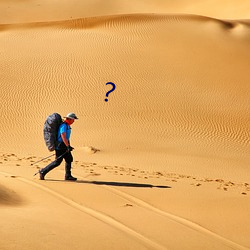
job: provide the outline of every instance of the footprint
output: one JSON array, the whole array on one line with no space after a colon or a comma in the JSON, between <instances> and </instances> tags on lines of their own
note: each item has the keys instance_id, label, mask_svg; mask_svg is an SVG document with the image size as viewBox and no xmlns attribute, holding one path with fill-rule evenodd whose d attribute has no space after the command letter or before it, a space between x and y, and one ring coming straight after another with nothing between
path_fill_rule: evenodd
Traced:
<instances>
[{"instance_id":1,"label":"footprint","mask_svg":"<svg viewBox=\"0 0 250 250\"><path fill-rule=\"evenodd\" d=\"M133 205L132 204L128 204L128 203L123 206L125 207L133 207Z\"/></svg>"}]
</instances>

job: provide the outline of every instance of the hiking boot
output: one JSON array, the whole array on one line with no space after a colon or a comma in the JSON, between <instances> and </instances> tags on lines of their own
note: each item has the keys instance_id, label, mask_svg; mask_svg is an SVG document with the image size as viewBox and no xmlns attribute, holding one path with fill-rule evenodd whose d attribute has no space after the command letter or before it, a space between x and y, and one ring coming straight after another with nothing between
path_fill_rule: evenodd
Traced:
<instances>
[{"instance_id":1,"label":"hiking boot","mask_svg":"<svg viewBox=\"0 0 250 250\"><path fill-rule=\"evenodd\" d=\"M65 180L70 181L76 181L78 179L72 176L65 176Z\"/></svg>"},{"instance_id":2,"label":"hiking boot","mask_svg":"<svg viewBox=\"0 0 250 250\"><path fill-rule=\"evenodd\" d=\"M40 180L45 180L45 177L44 179L45 175L39 170Z\"/></svg>"}]
</instances>

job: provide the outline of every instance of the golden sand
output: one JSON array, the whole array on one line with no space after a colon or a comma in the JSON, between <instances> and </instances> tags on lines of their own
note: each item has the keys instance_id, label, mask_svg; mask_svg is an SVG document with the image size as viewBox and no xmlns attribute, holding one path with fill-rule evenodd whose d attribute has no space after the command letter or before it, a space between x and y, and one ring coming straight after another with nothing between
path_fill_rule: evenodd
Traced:
<instances>
[{"instance_id":1,"label":"golden sand","mask_svg":"<svg viewBox=\"0 0 250 250\"><path fill-rule=\"evenodd\" d=\"M250 249L249 199L250 193L250 128L250 86L249 82L250 38L249 3L245 2L235 7L235 1L221 1L219 6L212 1L197 2L173 1L140 1L136 4L129 4L124 1L109 1L105 4L77 1L61 1L60 6L54 1L1 1L0 8L5 12L0 18L1 86L0 99L2 123L0 131L1 142L0 151L0 249L161 249ZM56 111L63 116L70 112L75 112L79 118L72 126L71 144L75 148L72 174L79 178L77 183L64 182L64 164L48 174L43 182L33 174L53 160L53 156L39 163L32 164L51 154L45 146L43 139L43 124L47 116ZM108 97L108 102L103 101L111 87L107 82L113 82L117 87Z\"/></svg>"}]
</instances>

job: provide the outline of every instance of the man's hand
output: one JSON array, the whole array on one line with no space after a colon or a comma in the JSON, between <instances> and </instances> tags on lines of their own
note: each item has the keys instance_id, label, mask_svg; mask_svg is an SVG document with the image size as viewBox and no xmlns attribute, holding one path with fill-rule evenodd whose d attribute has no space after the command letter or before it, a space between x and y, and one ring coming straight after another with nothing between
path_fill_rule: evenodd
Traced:
<instances>
[{"instance_id":1,"label":"man's hand","mask_svg":"<svg viewBox=\"0 0 250 250\"><path fill-rule=\"evenodd\" d=\"M68 147L67 145L67 152L71 152L74 148L69 145Z\"/></svg>"}]
</instances>

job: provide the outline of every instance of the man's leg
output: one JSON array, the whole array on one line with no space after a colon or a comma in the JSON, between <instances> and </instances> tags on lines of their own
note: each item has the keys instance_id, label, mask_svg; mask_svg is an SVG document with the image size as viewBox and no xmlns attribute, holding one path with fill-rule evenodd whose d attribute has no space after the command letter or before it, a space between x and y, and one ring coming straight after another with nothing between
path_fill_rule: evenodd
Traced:
<instances>
[{"instance_id":1,"label":"man's leg","mask_svg":"<svg viewBox=\"0 0 250 250\"><path fill-rule=\"evenodd\" d=\"M59 157L66 151L62 152L58 150L57 152L56 150L56 157L55 161L52 162L44 168L39 171L40 175L40 179L43 180L44 180L45 175L56 167L60 165L63 159L63 157Z\"/></svg>"},{"instance_id":2,"label":"man's leg","mask_svg":"<svg viewBox=\"0 0 250 250\"><path fill-rule=\"evenodd\" d=\"M65 180L75 181L78 179L74 177L71 174L71 165L73 161L73 157L71 153L72 152L69 152L65 154L64 158L66 163L65 164Z\"/></svg>"}]
</instances>

